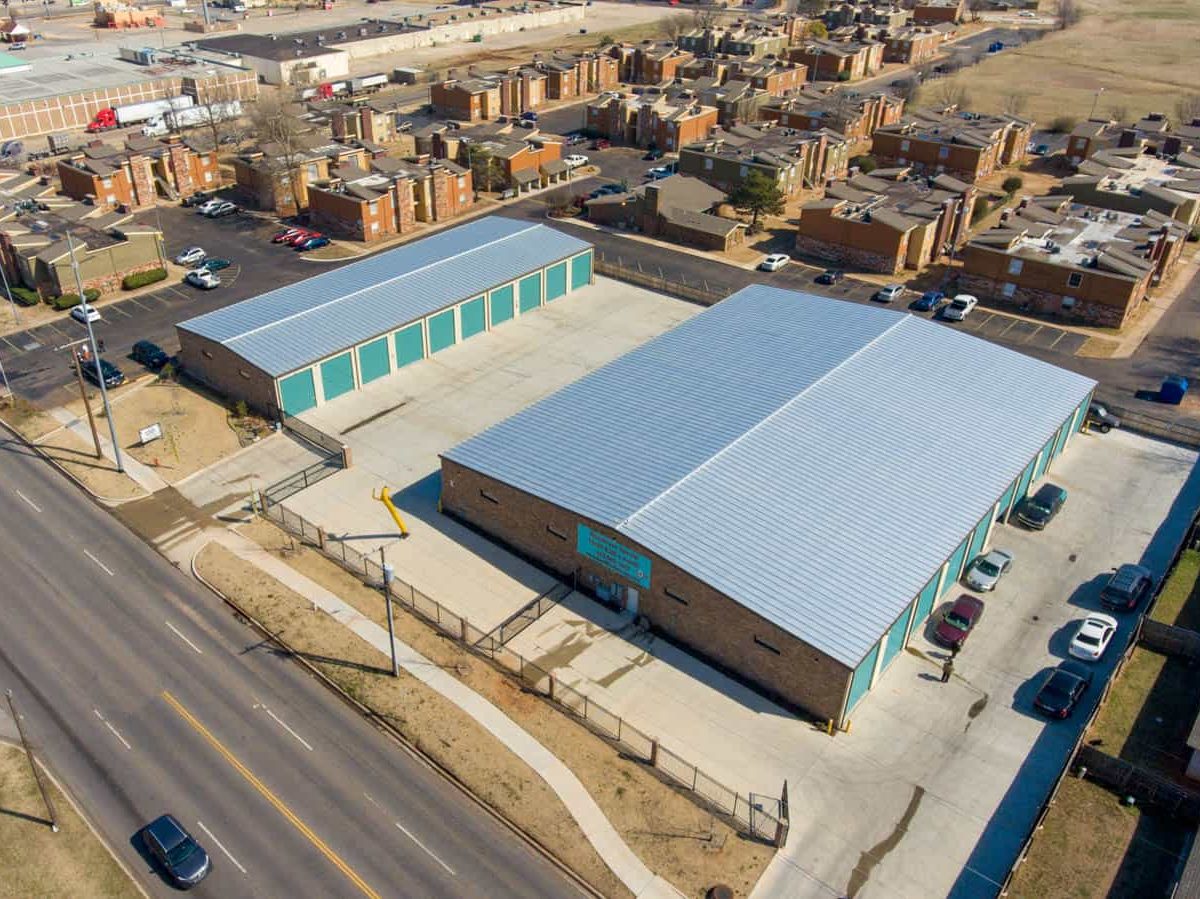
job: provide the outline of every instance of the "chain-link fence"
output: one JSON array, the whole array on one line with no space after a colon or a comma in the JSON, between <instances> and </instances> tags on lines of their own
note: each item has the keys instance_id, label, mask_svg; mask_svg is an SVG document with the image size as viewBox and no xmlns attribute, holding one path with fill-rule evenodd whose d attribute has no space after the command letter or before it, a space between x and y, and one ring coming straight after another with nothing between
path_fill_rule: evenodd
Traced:
<instances>
[{"instance_id":1,"label":"chain-link fence","mask_svg":"<svg viewBox=\"0 0 1200 899\"><path fill-rule=\"evenodd\" d=\"M393 578L388 589L397 603L520 682L524 688L548 700L614 744L625 753L653 767L668 780L688 790L695 799L726 818L743 833L781 847L787 831L786 815L780 815L781 801L753 794L743 795L729 789L652 738L574 688L562 683L550 672L504 645L495 632L486 633L401 579ZM339 540L330 539L323 530L277 502L264 503L265 516L365 581L382 588L383 576L381 564ZM553 604L553 591L538 600Z\"/></svg>"},{"instance_id":2,"label":"chain-link fence","mask_svg":"<svg viewBox=\"0 0 1200 899\"><path fill-rule=\"evenodd\" d=\"M737 288L711 283L706 280L688 282L684 273L675 273L671 278L660 268L646 269L638 261L635 268L625 265L623 259L612 260L599 257L595 263L596 273L602 275L691 301L706 306L711 306L735 292Z\"/></svg>"}]
</instances>

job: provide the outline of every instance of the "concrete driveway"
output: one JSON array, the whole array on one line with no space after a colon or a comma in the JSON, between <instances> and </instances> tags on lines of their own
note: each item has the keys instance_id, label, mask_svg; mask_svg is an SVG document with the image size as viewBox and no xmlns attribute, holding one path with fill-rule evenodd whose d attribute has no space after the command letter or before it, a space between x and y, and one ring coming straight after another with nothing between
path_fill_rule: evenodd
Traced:
<instances>
[{"instance_id":1,"label":"concrete driveway","mask_svg":"<svg viewBox=\"0 0 1200 899\"><path fill-rule=\"evenodd\" d=\"M1195 453L1122 432L1106 435L1076 435L1049 478L1070 491L1065 511L1041 534L1005 524L994 529L992 545L1013 551L1017 561L996 592L985 597L986 613L956 662L956 675L948 685L939 683L945 651L929 640L925 627L856 710L849 732L830 738L814 724L789 713L589 599L574 594L527 629L508 645L688 759L729 788L778 795L786 779L792 808L788 843L763 877L756 897L871 897L994 896L1116 660L1134 619L1127 616L1110 655L1096 665L1097 684L1072 720L1048 722L1032 712L1032 698L1046 672L1064 658L1070 637L1086 612L1097 608L1097 594L1111 568L1128 561L1142 561L1161 575L1200 504L1200 482ZM961 591L951 590L936 615Z\"/></svg>"}]
</instances>

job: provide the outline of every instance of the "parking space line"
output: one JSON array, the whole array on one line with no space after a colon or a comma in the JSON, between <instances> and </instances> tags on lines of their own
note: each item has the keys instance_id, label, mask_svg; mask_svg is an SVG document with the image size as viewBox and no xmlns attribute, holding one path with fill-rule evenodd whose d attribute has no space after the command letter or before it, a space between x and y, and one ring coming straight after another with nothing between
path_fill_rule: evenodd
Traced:
<instances>
[{"instance_id":1,"label":"parking space line","mask_svg":"<svg viewBox=\"0 0 1200 899\"><path fill-rule=\"evenodd\" d=\"M0 336L0 339L17 353L24 353L25 351L19 346L13 343L6 337Z\"/></svg>"},{"instance_id":2,"label":"parking space line","mask_svg":"<svg viewBox=\"0 0 1200 899\"><path fill-rule=\"evenodd\" d=\"M1014 318L1008 325L995 336L998 338L1004 336L1007 332L1009 330L1018 324L1022 320Z\"/></svg>"},{"instance_id":3,"label":"parking space line","mask_svg":"<svg viewBox=\"0 0 1200 899\"><path fill-rule=\"evenodd\" d=\"M1033 331L1028 334L1025 338L1023 342L1028 342L1042 330L1043 330L1043 325L1037 325Z\"/></svg>"},{"instance_id":4,"label":"parking space line","mask_svg":"<svg viewBox=\"0 0 1200 899\"><path fill-rule=\"evenodd\" d=\"M1052 350L1069 332L1064 330L1060 330L1059 335L1055 339L1047 348Z\"/></svg>"},{"instance_id":5,"label":"parking space line","mask_svg":"<svg viewBox=\"0 0 1200 899\"><path fill-rule=\"evenodd\" d=\"M134 316L117 305L109 306L105 311L110 311L118 313L126 317L132 318Z\"/></svg>"}]
</instances>

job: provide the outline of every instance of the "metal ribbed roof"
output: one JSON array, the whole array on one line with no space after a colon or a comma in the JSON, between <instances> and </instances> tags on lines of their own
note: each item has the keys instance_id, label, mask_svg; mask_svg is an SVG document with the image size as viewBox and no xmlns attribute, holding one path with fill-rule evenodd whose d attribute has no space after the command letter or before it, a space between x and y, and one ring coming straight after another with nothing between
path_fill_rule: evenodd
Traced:
<instances>
[{"instance_id":1,"label":"metal ribbed roof","mask_svg":"<svg viewBox=\"0 0 1200 899\"><path fill-rule=\"evenodd\" d=\"M218 342L274 377L286 374L540 268L588 249L590 244L543 225L499 217L484 218L180 323L177 327Z\"/></svg>"},{"instance_id":2,"label":"metal ribbed roof","mask_svg":"<svg viewBox=\"0 0 1200 899\"><path fill-rule=\"evenodd\" d=\"M847 666L855 666L1094 386L1092 380L909 314L755 285L444 454L447 458L612 527Z\"/></svg>"}]
</instances>

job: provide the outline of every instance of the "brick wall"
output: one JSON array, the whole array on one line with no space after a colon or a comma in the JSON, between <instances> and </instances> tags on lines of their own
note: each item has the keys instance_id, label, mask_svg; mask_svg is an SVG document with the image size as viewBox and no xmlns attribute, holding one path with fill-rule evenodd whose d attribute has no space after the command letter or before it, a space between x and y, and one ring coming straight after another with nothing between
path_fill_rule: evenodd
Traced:
<instances>
[{"instance_id":1,"label":"brick wall","mask_svg":"<svg viewBox=\"0 0 1200 899\"><path fill-rule=\"evenodd\" d=\"M102 184L102 180L89 172L83 171L65 161L59 161L57 165L57 174L62 187L63 193L75 200L82 201L90 196L96 198L97 203L104 204L108 196L117 196L117 191L112 187L105 189ZM129 196L126 188L125 198L118 198L113 202L125 202Z\"/></svg>"},{"instance_id":2,"label":"brick wall","mask_svg":"<svg viewBox=\"0 0 1200 899\"><path fill-rule=\"evenodd\" d=\"M179 357L187 376L206 384L232 401L245 400L252 409L270 418L277 418L279 410L276 404L274 381L269 375L251 366L242 358L218 343L177 328L180 345Z\"/></svg>"},{"instance_id":3,"label":"brick wall","mask_svg":"<svg viewBox=\"0 0 1200 899\"><path fill-rule=\"evenodd\" d=\"M803 254L849 264L854 269L890 274L898 273L904 269L908 245L907 235L879 222L866 222L835 215L833 208L802 209L797 228L796 249Z\"/></svg>"},{"instance_id":4,"label":"brick wall","mask_svg":"<svg viewBox=\"0 0 1200 899\"><path fill-rule=\"evenodd\" d=\"M958 276L959 289L985 299L989 305L1013 309L1019 312L1038 315L1058 321L1115 328L1119 328L1132 321L1138 311L1138 304L1132 301L1130 306L1122 308L1077 297L1074 308L1064 309L1062 293L1018 285L1010 296L1005 296L1002 290L1003 282L964 271Z\"/></svg>"},{"instance_id":5,"label":"brick wall","mask_svg":"<svg viewBox=\"0 0 1200 899\"><path fill-rule=\"evenodd\" d=\"M831 242L821 239L798 234L795 240L795 251L800 255L837 263L844 267L852 270L894 274L903 270L904 255L899 246L895 255L869 250L864 248Z\"/></svg>"},{"instance_id":6,"label":"brick wall","mask_svg":"<svg viewBox=\"0 0 1200 899\"><path fill-rule=\"evenodd\" d=\"M186 197L196 192L198 185L194 182L192 167L188 158L191 154L189 149L180 142L172 142L168 148L169 167L174 181L173 186L181 196Z\"/></svg>"},{"instance_id":7,"label":"brick wall","mask_svg":"<svg viewBox=\"0 0 1200 899\"><path fill-rule=\"evenodd\" d=\"M156 191L151 163L149 159L140 155L130 155L128 159L126 165L132 187L130 203L133 208L143 208L151 206L156 202Z\"/></svg>"},{"instance_id":8,"label":"brick wall","mask_svg":"<svg viewBox=\"0 0 1200 899\"><path fill-rule=\"evenodd\" d=\"M394 197L393 201L396 220L396 227L399 234L407 234L415 229L416 222L414 188L412 181L407 178L394 182L392 190Z\"/></svg>"},{"instance_id":9,"label":"brick wall","mask_svg":"<svg viewBox=\"0 0 1200 899\"><path fill-rule=\"evenodd\" d=\"M575 551L577 524L584 524L651 558L650 590L639 590L638 613L645 616L655 631L690 648L696 654L786 705L804 710L818 719L839 717L851 673L848 668L762 618L666 560L605 527L444 459L442 463L442 503L445 511L468 522L567 578L578 569L580 589L588 589L594 578L606 582L622 582L618 576Z\"/></svg>"},{"instance_id":10,"label":"brick wall","mask_svg":"<svg viewBox=\"0 0 1200 899\"><path fill-rule=\"evenodd\" d=\"M998 142L986 148L979 148L922 139L912 135L889 131L877 131L873 136L873 154L878 160L889 164L910 165L919 173L947 173L965 180L970 183L991 173L996 166L1002 144Z\"/></svg>"}]
</instances>

